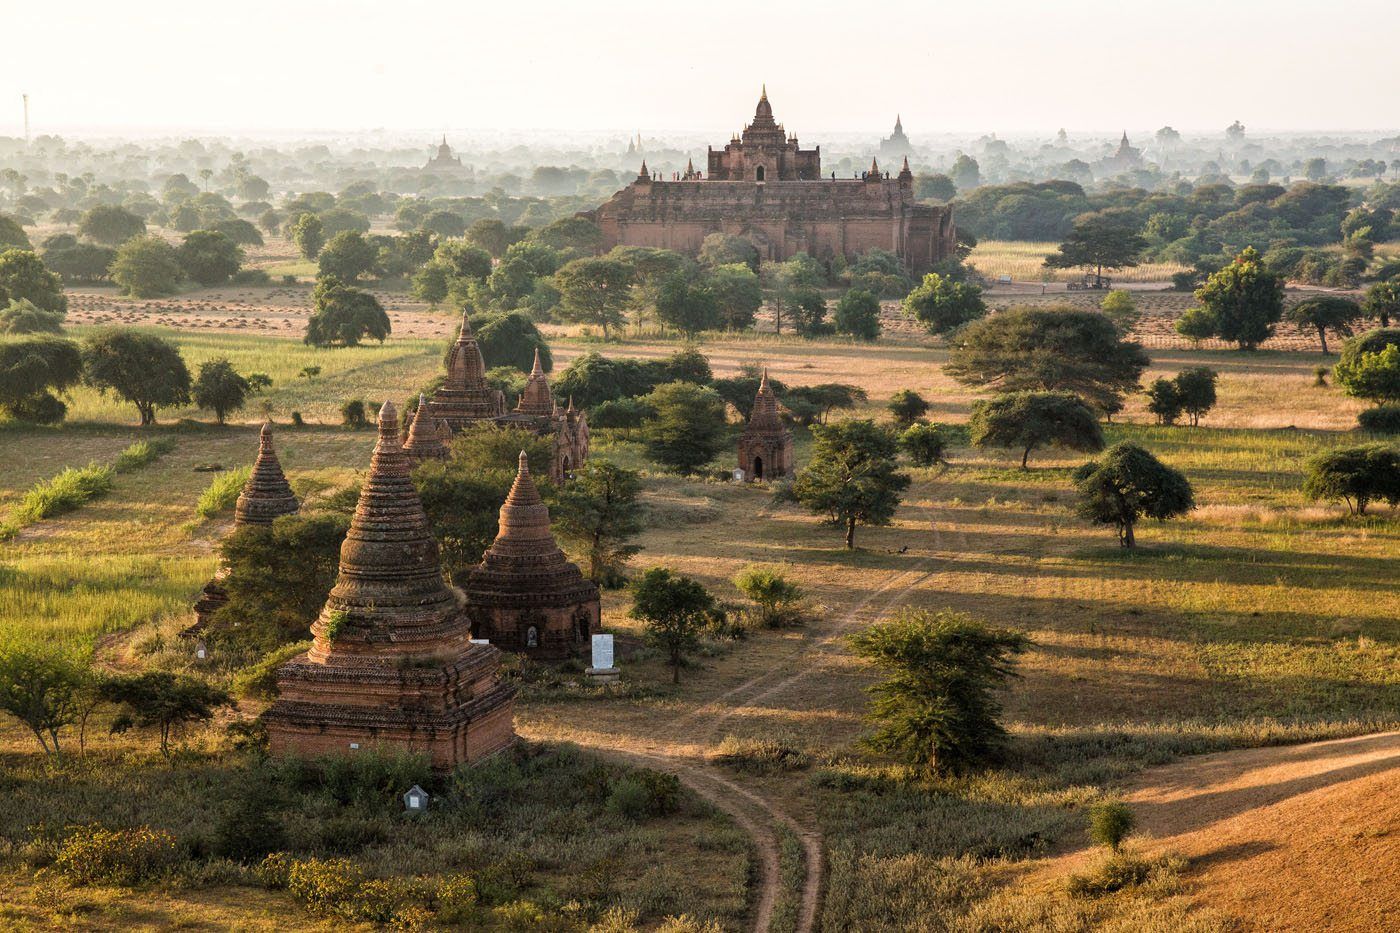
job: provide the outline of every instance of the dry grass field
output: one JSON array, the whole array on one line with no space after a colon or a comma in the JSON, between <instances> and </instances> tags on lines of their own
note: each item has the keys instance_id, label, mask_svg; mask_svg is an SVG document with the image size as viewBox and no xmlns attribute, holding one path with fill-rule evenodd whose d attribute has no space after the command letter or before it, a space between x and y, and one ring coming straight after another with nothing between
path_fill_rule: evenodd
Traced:
<instances>
[{"instance_id":1,"label":"dry grass field","mask_svg":"<svg viewBox=\"0 0 1400 933\"><path fill-rule=\"evenodd\" d=\"M604 594L604 628L623 637L626 689L610 695L582 690L569 675L528 683L516 716L521 735L683 775L701 802L676 832L629 837L628 871L652 861L663 878L648 877L649 926L666 912L706 915L728 930L1227 929L1248 903L1186 871L1166 882L1103 899L1085 898L1024 879L1083 840L1087 804L1125 792L1143 769L1200 753L1364 734L1400 725L1400 597L1395 582L1400 520L1391 509L1360 520L1301 496L1302 463L1316 451L1353 442L1357 403L1312 382L1321 355L1303 350L1244 353L1179 348L1154 350L1150 378L1200 364L1220 370L1219 405L1198 428L1151 426L1138 397L1107 430L1110 440L1136 439L1189 476L1200 507L1184 520L1140 528L1140 551L1122 553L1110 532L1073 517L1069 473L1082 456L1042 451L1023 473L1010 455L955 446L947 469L912 469L914 481L892 526L858 531L856 552L843 551L838 533L795 507L774 505L767 490L661 474L632 440L595 433L595 454L643 470L648 524L634 568L664 565L700 579L726 600L740 599L729 580L748 562L781 563L805 590L812 608L805 626L709 645L673 689L660 659L639 645L625 592ZM321 426L278 431L280 459L300 490L355 483L365 466L374 435L335 426L344 398L406 397L435 373L452 319L404 306L384 346L317 352L298 343L305 298L286 293L286 310L245 314L269 326L210 327L225 311L131 308L142 324L162 315L192 362L218 354L273 376L274 386L229 428L176 422L195 411L164 412L155 433L177 443L161 460L118 478L113 493L72 513L33 524L0 550L0 637L36 636L90 648L108 665L169 656L193 595L213 570L219 523L196 522L193 505L212 475L195 468L249 463L261 404L284 425L294 410ZM847 652L843 636L904 607L955 609L1026 633L1036 642L1005 701L1013 742L1008 759L992 771L957 779L921 782L858 747L872 672ZM73 890L8 861L0 875L3 924L41 929L61 916L80 929L149 926L272 929L295 908L280 896L227 879L146 894ZM879 417L893 392L912 387L933 401L932 419L961 424L977 395L944 376L940 348L911 337L865 345L768 336L708 340L702 346L718 376L761 361L786 383L855 382L871 396L860 416ZM65 466L108 461L140 435L130 411L82 390L73 397L75 423L49 430L0 425L0 522L30 485ZM31 737L0 722L0 779L30 787L43 770ZM636 340L603 347L561 330L554 334L557 367L584 350L652 358L674 352L675 343ZM1206 861L1232 838L1203 824L1185 855ZM220 740L214 730L191 739L216 764ZM91 305L72 315L85 328L110 311ZM163 768L148 751L125 756L143 768ZM307 364L323 367L313 381L295 375ZM1276 840L1306 852L1307 838ZM799 465L811 442L799 433Z\"/></svg>"},{"instance_id":2,"label":"dry grass field","mask_svg":"<svg viewBox=\"0 0 1400 933\"><path fill-rule=\"evenodd\" d=\"M1010 275L1015 282L1031 283L1050 282L1064 283L1080 280L1083 271L1072 269L1048 269L1043 264L1044 258L1058 249L1059 243L1049 242L984 240L979 242L968 260L983 275L992 281L1003 275ZM1122 269L1108 273L1115 283L1151 283L1168 282L1174 273L1186 271L1186 267L1173 263L1148 262L1135 267Z\"/></svg>"}]
</instances>

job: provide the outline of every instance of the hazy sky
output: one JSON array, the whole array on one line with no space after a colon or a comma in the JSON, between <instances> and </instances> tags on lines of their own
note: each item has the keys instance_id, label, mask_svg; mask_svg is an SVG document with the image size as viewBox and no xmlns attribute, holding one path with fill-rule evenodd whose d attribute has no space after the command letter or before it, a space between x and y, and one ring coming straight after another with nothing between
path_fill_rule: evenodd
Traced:
<instances>
[{"instance_id":1,"label":"hazy sky","mask_svg":"<svg viewBox=\"0 0 1400 933\"><path fill-rule=\"evenodd\" d=\"M760 82L766 82L779 120L810 143L814 132L887 130L898 110L909 132L1151 128L1219 131L1237 117L1251 129L1384 129L1400 125L1395 109L1394 44L1400 36L1400 0L1159 0L982 0L867 3L803 0L669 3L652 0L333 0L0 0L6 51L0 77L0 134L19 135L22 91L30 93L34 132L179 128L215 130L531 129L672 131L737 129L752 113Z\"/></svg>"}]
</instances>

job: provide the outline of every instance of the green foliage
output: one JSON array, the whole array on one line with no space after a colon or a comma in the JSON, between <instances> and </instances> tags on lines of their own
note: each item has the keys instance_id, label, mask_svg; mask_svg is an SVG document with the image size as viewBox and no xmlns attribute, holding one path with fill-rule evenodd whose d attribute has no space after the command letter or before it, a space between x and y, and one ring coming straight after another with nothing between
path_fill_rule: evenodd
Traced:
<instances>
[{"instance_id":1,"label":"green foliage","mask_svg":"<svg viewBox=\"0 0 1400 933\"><path fill-rule=\"evenodd\" d=\"M78 231L81 236L110 247L116 247L132 238L146 234L146 224L142 218L120 206L100 204L86 212L79 223Z\"/></svg>"},{"instance_id":2,"label":"green foliage","mask_svg":"<svg viewBox=\"0 0 1400 933\"><path fill-rule=\"evenodd\" d=\"M548 224L534 233L534 239L559 251L572 251L578 254L594 254L598 252L603 243L603 234L597 223L576 215L558 219Z\"/></svg>"},{"instance_id":3,"label":"green foliage","mask_svg":"<svg viewBox=\"0 0 1400 933\"><path fill-rule=\"evenodd\" d=\"M321 219L314 213L306 212L295 217L288 225L288 235L303 257L308 260L316 260L325 243L325 231Z\"/></svg>"},{"instance_id":4,"label":"green foliage","mask_svg":"<svg viewBox=\"0 0 1400 933\"><path fill-rule=\"evenodd\" d=\"M950 442L945 431L939 424L912 423L901 433L899 440L900 446L915 465L928 466L946 462L945 455Z\"/></svg>"},{"instance_id":5,"label":"green foliage","mask_svg":"<svg viewBox=\"0 0 1400 933\"><path fill-rule=\"evenodd\" d=\"M1177 333L1193 341L1197 341L1211 338L1218 332L1218 324L1214 315L1208 308L1197 306L1189 309L1178 319L1174 326Z\"/></svg>"},{"instance_id":6,"label":"green foliage","mask_svg":"<svg viewBox=\"0 0 1400 933\"><path fill-rule=\"evenodd\" d=\"M25 250L32 250L32 244L19 222L10 216L0 214L0 249L15 248Z\"/></svg>"},{"instance_id":7,"label":"green foliage","mask_svg":"<svg viewBox=\"0 0 1400 933\"><path fill-rule=\"evenodd\" d=\"M1362 430L1376 434L1400 434L1400 405L1381 405L1358 413L1358 425Z\"/></svg>"},{"instance_id":8,"label":"green foliage","mask_svg":"<svg viewBox=\"0 0 1400 933\"><path fill-rule=\"evenodd\" d=\"M673 675L673 683L679 683L680 667L685 663L685 655L697 649L701 633L718 618L722 612L713 597L699 582L658 567L649 569L632 586L633 605L629 615L644 624L646 641L666 653Z\"/></svg>"},{"instance_id":9,"label":"green foliage","mask_svg":"<svg viewBox=\"0 0 1400 933\"><path fill-rule=\"evenodd\" d=\"M741 236L721 233L711 233L704 238L697 258L701 264L716 270L723 266L739 264L745 266L755 273L758 272L760 255L758 250L751 240Z\"/></svg>"},{"instance_id":10,"label":"green foliage","mask_svg":"<svg viewBox=\"0 0 1400 933\"><path fill-rule=\"evenodd\" d=\"M522 311L490 312L472 315L470 322L487 368L508 367L527 373L532 370L534 356L538 351L542 369L547 373L553 370L552 352L535 322Z\"/></svg>"},{"instance_id":11,"label":"green foliage","mask_svg":"<svg viewBox=\"0 0 1400 933\"><path fill-rule=\"evenodd\" d=\"M155 298L173 294L178 290L185 275L176 249L159 236L132 237L120 246L110 268L111 278L121 289L124 294L138 298Z\"/></svg>"},{"instance_id":12,"label":"green foliage","mask_svg":"<svg viewBox=\"0 0 1400 933\"><path fill-rule=\"evenodd\" d=\"M218 424L224 424L227 413L241 409L251 388L249 380L235 371L227 359L220 358L202 362L192 388L193 401L199 408L214 410Z\"/></svg>"},{"instance_id":13,"label":"green foliage","mask_svg":"<svg viewBox=\"0 0 1400 933\"><path fill-rule=\"evenodd\" d=\"M1330 330L1335 336L1346 337L1353 335L1352 327L1362 316L1362 307L1352 300L1328 296L1324 296L1307 300L1289 309L1283 317L1303 332L1315 331L1319 338L1322 354L1327 354L1327 334Z\"/></svg>"},{"instance_id":14,"label":"green foliage","mask_svg":"<svg viewBox=\"0 0 1400 933\"><path fill-rule=\"evenodd\" d=\"M148 465L167 453L175 449L176 444L172 439L140 440L130 445L121 452L113 463L113 469L117 474L127 473Z\"/></svg>"},{"instance_id":15,"label":"green foliage","mask_svg":"<svg viewBox=\"0 0 1400 933\"><path fill-rule=\"evenodd\" d=\"M1103 270L1135 266L1147 243L1140 233L1140 224L1130 211L1123 210L1106 210L1082 215L1075 219L1073 229L1055 253L1046 258L1044 264L1049 268L1091 267L1097 275L1102 275Z\"/></svg>"},{"instance_id":16,"label":"green foliage","mask_svg":"<svg viewBox=\"0 0 1400 933\"><path fill-rule=\"evenodd\" d=\"M872 626L848 638L854 652L885 670L889 678L867 689L874 698L868 718L878 726L867 741L873 749L892 753L931 774L960 772L986 762L1005 743L1006 733L999 720L1002 709L996 694L1015 673L1015 658L1031 645L1022 634L993 628L960 613L906 610L893 620Z\"/></svg>"},{"instance_id":17,"label":"green foliage","mask_svg":"<svg viewBox=\"0 0 1400 933\"><path fill-rule=\"evenodd\" d=\"M1147 410L1157 418L1157 423L1165 425L1173 425L1182 413L1182 404L1175 380L1159 377L1144 390L1148 398Z\"/></svg>"},{"instance_id":18,"label":"green foliage","mask_svg":"<svg viewBox=\"0 0 1400 933\"><path fill-rule=\"evenodd\" d=\"M1137 307L1131 292L1119 288L1109 292L1101 303L1100 309L1110 320L1121 335L1127 336L1142 318L1142 312Z\"/></svg>"},{"instance_id":19,"label":"green foliage","mask_svg":"<svg viewBox=\"0 0 1400 933\"><path fill-rule=\"evenodd\" d=\"M656 387L646 399L655 414L644 427L644 438L649 456L671 470L682 473L693 473L716 456L724 446L728 433L723 400L713 388L684 382L674 382Z\"/></svg>"},{"instance_id":20,"label":"green foliage","mask_svg":"<svg viewBox=\"0 0 1400 933\"><path fill-rule=\"evenodd\" d=\"M753 328L757 312L762 304L762 290L759 277L748 264L740 262L715 265L705 277L706 285L715 298L719 319L719 325L728 330L745 330Z\"/></svg>"},{"instance_id":21,"label":"green foliage","mask_svg":"<svg viewBox=\"0 0 1400 933\"><path fill-rule=\"evenodd\" d=\"M1344 344L1335 371L1335 379L1348 395L1368 400L1376 404L1392 404L1400 402L1400 329L1384 328L1371 331L1348 340Z\"/></svg>"},{"instance_id":22,"label":"green foliage","mask_svg":"<svg viewBox=\"0 0 1400 933\"><path fill-rule=\"evenodd\" d=\"M1374 283L1367 291L1363 305L1363 310L1367 315L1378 318L1382 328L1389 328L1392 316L1400 320L1400 280L1392 280Z\"/></svg>"},{"instance_id":23,"label":"green foliage","mask_svg":"<svg viewBox=\"0 0 1400 933\"><path fill-rule=\"evenodd\" d=\"M1163 855L1149 858L1128 852L1116 851L1088 872L1072 874L1066 882L1066 891L1077 897L1103 897L1130 889L1146 886L1170 888L1186 864L1179 856Z\"/></svg>"},{"instance_id":24,"label":"green foliage","mask_svg":"<svg viewBox=\"0 0 1400 933\"><path fill-rule=\"evenodd\" d=\"M784 406L788 409L794 420L805 426L826 422L831 412L836 409L853 409L859 404L868 401L868 396L864 389L854 385L841 383L827 383L789 388L770 378L770 387L781 396ZM754 380L755 389L744 397L738 405L721 387L721 381L716 381L715 387L747 418L751 415L757 384Z\"/></svg>"},{"instance_id":25,"label":"green foliage","mask_svg":"<svg viewBox=\"0 0 1400 933\"><path fill-rule=\"evenodd\" d=\"M1026 470L1030 452L1049 443L1080 451L1097 451L1103 448L1103 434L1094 413L1078 396L1065 392L1018 392L975 403L968 423L971 443L978 447L998 447L1022 450L1021 467Z\"/></svg>"},{"instance_id":26,"label":"green foliage","mask_svg":"<svg viewBox=\"0 0 1400 933\"><path fill-rule=\"evenodd\" d=\"M552 512L556 533L567 543L586 552L588 556L588 576L593 582L609 587L621 585L625 562L641 549L629 542L644 530L644 508L639 500L640 478L636 472L619 467L608 461L593 456L576 473L574 479L561 490Z\"/></svg>"},{"instance_id":27,"label":"green foliage","mask_svg":"<svg viewBox=\"0 0 1400 933\"><path fill-rule=\"evenodd\" d=\"M82 357L77 343L44 334L0 341L0 411L18 420L51 423L63 419L65 407L55 396L79 382L82 374Z\"/></svg>"},{"instance_id":28,"label":"green foliage","mask_svg":"<svg viewBox=\"0 0 1400 933\"><path fill-rule=\"evenodd\" d=\"M287 662L308 650L312 643L309 639L282 645L269 651L251 665L240 671L234 678L232 688L235 695L242 698L271 701L279 695L277 679L281 667Z\"/></svg>"},{"instance_id":29,"label":"green foliage","mask_svg":"<svg viewBox=\"0 0 1400 933\"><path fill-rule=\"evenodd\" d=\"M604 401L645 396L661 384L680 381L704 384L710 382L710 373L707 360L702 369L696 361L705 359L694 351L684 348L665 360L643 360L605 357L595 351L584 353L574 358L553 383L553 394L559 398L573 398L577 405L590 409ZM756 392L757 380L752 383ZM752 390L748 402L752 403Z\"/></svg>"},{"instance_id":30,"label":"green foliage","mask_svg":"<svg viewBox=\"0 0 1400 933\"><path fill-rule=\"evenodd\" d=\"M893 394L887 407L895 419L896 426L902 429L911 425L926 415L930 408L930 404L918 393L909 389L900 389Z\"/></svg>"},{"instance_id":31,"label":"green foliage","mask_svg":"<svg viewBox=\"0 0 1400 933\"><path fill-rule=\"evenodd\" d=\"M1213 326L1211 335L1237 343L1241 350L1252 350L1273 334L1275 326L1283 314L1283 281L1266 269L1257 251L1250 247L1244 250L1229 264L1208 278L1205 284L1195 292L1195 297L1208 314Z\"/></svg>"},{"instance_id":32,"label":"green foliage","mask_svg":"<svg viewBox=\"0 0 1400 933\"><path fill-rule=\"evenodd\" d=\"M67 467L48 480L37 483L26 492L13 517L22 525L75 510L91 500L105 495L111 490L115 472L111 467L92 463L82 468Z\"/></svg>"},{"instance_id":33,"label":"green foliage","mask_svg":"<svg viewBox=\"0 0 1400 933\"><path fill-rule=\"evenodd\" d=\"M793 496L814 514L824 515L826 522L845 527L845 547L854 548L856 524L885 525L891 521L910 478L896 470L896 439L890 432L869 420L853 420L831 425L818 425L813 428L814 440L810 464L799 473L792 487Z\"/></svg>"},{"instance_id":34,"label":"green foliage","mask_svg":"<svg viewBox=\"0 0 1400 933\"><path fill-rule=\"evenodd\" d=\"M255 226L247 220L239 219L226 219L215 222L208 227L210 231L220 233L226 237L234 244L240 246L264 246L264 239Z\"/></svg>"},{"instance_id":35,"label":"green foliage","mask_svg":"<svg viewBox=\"0 0 1400 933\"><path fill-rule=\"evenodd\" d=\"M110 268L117 255L116 249L88 243L80 243L70 236L61 235L46 239L42 256L44 264L65 282L97 283L108 279Z\"/></svg>"},{"instance_id":36,"label":"green foliage","mask_svg":"<svg viewBox=\"0 0 1400 933\"><path fill-rule=\"evenodd\" d=\"M1078 514L1096 523L1115 525L1121 547L1130 548L1135 545L1134 526L1140 518L1147 517L1161 521L1187 514L1196 506L1191 485L1183 474L1162 463L1146 449L1129 442L1121 442L1108 449L1100 459L1083 465L1074 472Z\"/></svg>"},{"instance_id":37,"label":"green foliage","mask_svg":"<svg viewBox=\"0 0 1400 933\"><path fill-rule=\"evenodd\" d=\"M133 886L158 878L175 867L184 858L173 834L143 826L133 829L109 830L94 826L78 828L70 833L64 841L55 860L55 869L72 883L92 885L105 884Z\"/></svg>"},{"instance_id":38,"label":"green foliage","mask_svg":"<svg viewBox=\"0 0 1400 933\"><path fill-rule=\"evenodd\" d=\"M322 279L334 279L338 283L353 284L361 277L373 271L378 255L377 248L356 230L342 230L334 235L322 248L318 257L318 277Z\"/></svg>"},{"instance_id":39,"label":"green foliage","mask_svg":"<svg viewBox=\"0 0 1400 933\"><path fill-rule=\"evenodd\" d=\"M866 341L875 341L881 333L880 309L879 299L868 292L852 288L837 303L833 323L837 332L850 335Z\"/></svg>"},{"instance_id":40,"label":"green foliage","mask_svg":"<svg viewBox=\"0 0 1400 933\"><path fill-rule=\"evenodd\" d=\"M196 506L196 516L206 520L233 509L239 496L251 475L252 466L242 466L216 475L202 493Z\"/></svg>"},{"instance_id":41,"label":"green foliage","mask_svg":"<svg viewBox=\"0 0 1400 933\"><path fill-rule=\"evenodd\" d=\"M154 424L158 407L189 403L192 380L177 345L163 338L129 329L108 329L89 337L82 348L83 380L105 393L109 390L137 406L142 426Z\"/></svg>"},{"instance_id":42,"label":"green foliage","mask_svg":"<svg viewBox=\"0 0 1400 933\"><path fill-rule=\"evenodd\" d=\"M161 753L169 757L169 743L172 733L191 723L209 721L218 707L233 705L233 698L225 691L197 678L160 671L114 677L101 684L100 692L104 700L118 705L123 710L111 725L114 734L134 727L153 728L159 733Z\"/></svg>"},{"instance_id":43,"label":"green foliage","mask_svg":"<svg viewBox=\"0 0 1400 933\"><path fill-rule=\"evenodd\" d=\"M61 756L60 733L80 720L84 703L83 694L91 679L87 669L68 655L37 645L11 644L0 648L0 711L14 717L32 732L47 755Z\"/></svg>"},{"instance_id":44,"label":"green foliage","mask_svg":"<svg viewBox=\"0 0 1400 933\"><path fill-rule=\"evenodd\" d=\"M318 281L313 293L313 311L308 321L304 342L317 347L356 346L367 337L383 342L391 332L390 319L377 298L368 292L346 285L332 275L325 275Z\"/></svg>"},{"instance_id":45,"label":"green foliage","mask_svg":"<svg viewBox=\"0 0 1400 933\"><path fill-rule=\"evenodd\" d=\"M555 272L554 282L561 295L560 313L569 321L602 326L604 339L608 337L610 328L619 326L625 321L624 310L630 299L630 290L634 274L632 267L623 261L604 257L574 259Z\"/></svg>"},{"instance_id":46,"label":"green foliage","mask_svg":"<svg viewBox=\"0 0 1400 933\"><path fill-rule=\"evenodd\" d=\"M781 567L767 565L751 564L744 567L733 579L734 586L757 606L759 622L765 627L776 628L802 622L804 594L800 587L788 578Z\"/></svg>"},{"instance_id":47,"label":"green foliage","mask_svg":"<svg viewBox=\"0 0 1400 933\"><path fill-rule=\"evenodd\" d=\"M361 399L349 399L341 407L342 424L356 430L365 428L368 423L365 402Z\"/></svg>"},{"instance_id":48,"label":"green foliage","mask_svg":"<svg viewBox=\"0 0 1400 933\"><path fill-rule=\"evenodd\" d=\"M1003 392L1074 392L1096 407L1107 410L1120 401L1123 394L1134 391L1150 360L1138 342L1124 341L1112 322L1102 313L1065 307L1016 307L968 325L958 335L944 370L967 386L994 387Z\"/></svg>"},{"instance_id":49,"label":"green foliage","mask_svg":"<svg viewBox=\"0 0 1400 933\"><path fill-rule=\"evenodd\" d=\"M1108 801L1094 805L1089 812L1089 834L1092 841L1097 844L1118 851L1124 839L1132 832L1136 825L1136 819L1130 807L1120 801Z\"/></svg>"},{"instance_id":50,"label":"green foliage","mask_svg":"<svg viewBox=\"0 0 1400 933\"><path fill-rule=\"evenodd\" d=\"M33 251L18 249L7 249L0 252L0 300L7 304L11 301L27 300L40 310L62 314L67 311L67 300L58 276L48 269Z\"/></svg>"},{"instance_id":51,"label":"green foliage","mask_svg":"<svg viewBox=\"0 0 1400 933\"><path fill-rule=\"evenodd\" d=\"M1371 501L1383 500L1394 506L1400 503L1400 448L1382 444L1371 444L1325 451L1307 461L1303 494L1312 500L1345 501L1352 515L1364 515Z\"/></svg>"},{"instance_id":52,"label":"green foliage","mask_svg":"<svg viewBox=\"0 0 1400 933\"><path fill-rule=\"evenodd\" d=\"M1192 426L1198 426L1200 420L1215 404L1217 399L1216 388L1219 373L1208 367L1201 366L1189 368L1180 372L1174 379L1177 398L1182 410L1188 415Z\"/></svg>"},{"instance_id":53,"label":"green foliage","mask_svg":"<svg viewBox=\"0 0 1400 933\"><path fill-rule=\"evenodd\" d=\"M661 321L676 328L689 337L703 331L717 328L721 321L719 306L715 294L705 285L692 282L684 274L678 273L670 276L661 283L656 299L656 312Z\"/></svg>"},{"instance_id":54,"label":"green foliage","mask_svg":"<svg viewBox=\"0 0 1400 933\"><path fill-rule=\"evenodd\" d=\"M920 321L931 334L947 333L985 316L986 306L982 299L982 289L975 284L957 281L951 277L929 272L918 285L903 300L902 307L905 314Z\"/></svg>"},{"instance_id":55,"label":"green foliage","mask_svg":"<svg viewBox=\"0 0 1400 933\"><path fill-rule=\"evenodd\" d=\"M413 475L415 486L432 525L434 536L437 541L444 571L457 582L464 582L468 573L479 563L484 552L498 532L498 512L509 491L515 471L498 463L485 470L477 468L478 457L469 460L428 461L416 468Z\"/></svg>"},{"instance_id":56,"label":"green foliage","mask_svg":"<svg viewBox=\"0 0 1400 933\"><path fill-rule=\"evenodd\" d=\"M49 312L38 308L25 298L9 302L8 306L0 310L0 335L22 335L42 333L57 335L62 333L63 313Z\"/></svg>"},{"instance_id":57,"label":"green foliage","mask_svg":"<svg viewBox=\"0 0 1400 933\"><path fill-rule=\"evenodd\" d=\"M238 272L244 258L243 250L223 233L210 230L196 230L186 235L176 254L176 258L185 276L203 286L212 286L226 282Z\"/></svg>"}]
</instances>

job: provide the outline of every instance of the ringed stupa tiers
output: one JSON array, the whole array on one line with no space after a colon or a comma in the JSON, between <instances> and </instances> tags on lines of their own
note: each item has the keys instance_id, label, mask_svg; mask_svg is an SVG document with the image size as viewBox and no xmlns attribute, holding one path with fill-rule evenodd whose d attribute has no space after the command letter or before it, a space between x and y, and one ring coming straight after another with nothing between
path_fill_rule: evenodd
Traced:
<instances>
[{"instance_id":1,"label":"ringed stupa tiers","mask_svg":"<svg viewBox=\"0 0 1400 933\"><path fill-rule=\"evenodd\" d=\"M739 466L747 482L769 480L790 475L794 472L793 434L783 422L778 410L778 401L768 381L768 374L765 368L756 395L751 417L739 439L737 447Z\"/></svg>"},{"instance_id":2,"label":"ringed stupa tiers","mask_svg":"<svg viewBox=\"0 0 1400 933\"><path fill-rule=\"evenodd\" d=\"M951 208L917 203L913 175L906 162L893 177L873 160L870 170L848 178L823 175L820 148L800 149L797 137L776 122L764 88L751 122L721 150L709 149L705 175L690 168L677 180L667 180L648 171L645 163L635 180L599 207L582 215L600 226L605 251L619 245L665 248L696 256L706 236L721 232L752 240L764 261L784 261L801 252L819 260L852 259L876 247L896 253L912 273L919 274L955 254L957 243Z\"/></svg>"},{"instance_id":3,"label":"ringed stupa tiers","mask_svg":"<svg viewBox=\"0 0 1400 933\"><path fill-rule=\"evenodd\" d=\"M499 682L500 651L490 645L472 644L469 625L457 598L444 582L437 546L410 476L410 462L400 445L396 409L387 401L379 415L379 436L357 508L342 548L338 578L312 630L312 649L283 665L278 674L279 697L265 715L271 753L313 756L351 753L374 746L429 755L435 768L446 769L493 754L514 742L513 719L514 689Z\"/></svg>"},{"instance_id":4,"label":"ringed stupa tiers","mask_svg":"<svg viewBox=\"0 0 1400 933\"><path fill-rule=\"evenodd\" d=\"M404 444L404 452L414 464L433 459L447 459L449 455L450 431L444 422L427 414L427 399L420 393L417 411L426 415L413 419Z\"/></svg>"},{"instance_id":5,"label":"ringed stupa tiers","mask_svg":"<svg viewBox=\"0 0 1400 933\"><path fill-rule=\"evenodd\" d=\"M259 451L250 475L236 501L234 516L234 530L251 525L271 525L277 517L298 512L299 503L285 476L273 446L271 424L265 422L260 430ZM195 604L196 622L190 631L191 635L206 626L216 611L228 602L228 597L220 581L225 571L222 567L213 579L205 586Z\"/></svg>"},{"instance_id":6,"label":"ringed stupa tiers","mask_svg":"<svg viewBox=\"0 0 1400 933\"><path fill-rule=\"evenodd\" d=\"M484 359L471 328L468 314L464 312L458 337L449 353L444 384L429 399L427 411L432 418L446 422L449 429L455 433L479 421L495 418L505 414L505 401L503 392L491 387L486 379Z\"/></svg>"},{"instance_id":7,"label":"ringed stupa tiers","mask_svg":"<svg viewBox=\"0 0 1400 933\"><path fill-rule=\"evenodd\" d=\"M545 660L559 660L579 655L600 626L600 592L562 552L551 533L548 511L531 477L527 456L521 451L517 477L499 513L499 533L479 564L469 575L464 588L475 635L502 648Z\"/></svg>"}]
</instances>

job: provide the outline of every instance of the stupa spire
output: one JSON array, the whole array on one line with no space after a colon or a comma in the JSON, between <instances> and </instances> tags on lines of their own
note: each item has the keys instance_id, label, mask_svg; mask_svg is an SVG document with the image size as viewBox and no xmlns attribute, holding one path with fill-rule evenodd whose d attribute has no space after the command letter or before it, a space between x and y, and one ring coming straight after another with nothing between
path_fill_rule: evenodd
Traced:
<instances>
[{"instance_id":1,"label":"stupa spire","mask_svg":"<svg viewBox=\"0 0 1400 933\"><path fill-rule=\"evenodd\" d=\"M250 476L236 500L234 528L250 525L267 525L280 516L298 511L299 504L284 474L273 445L271 424L265 421L260 431L259 452Z\"/></svg>"},{"instance_id":2,"label":"stupa spire","mask_svg":"<svg viewBox=\"0 0 1400 933\"><path fill-rule=\"evenodd\" d=\"M404 446L404 451L412 460L420 462L427 459L445 459L448 454L448 448L441 429L441 423L433 415L425 395L420 393L419 400Z\"/></svg>"},{"instance_id":3,"label":"stupa spire","mask_svg":"<svg viewBox=\"0 0 1400 933\"><path fill-rule=\"evenodd\" d=\"M539 416L547 416L552 414L554 410L552 395L547 378L542 367L539 349L536 347L532 369L515 410L523 414Z\"/></svg>"}]
</instances>

